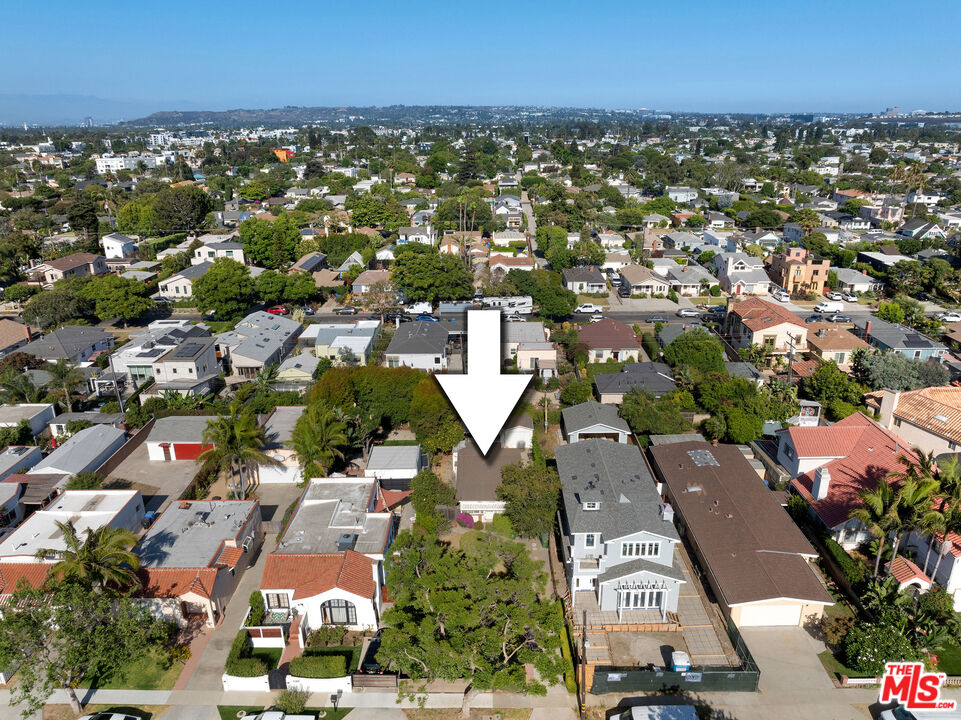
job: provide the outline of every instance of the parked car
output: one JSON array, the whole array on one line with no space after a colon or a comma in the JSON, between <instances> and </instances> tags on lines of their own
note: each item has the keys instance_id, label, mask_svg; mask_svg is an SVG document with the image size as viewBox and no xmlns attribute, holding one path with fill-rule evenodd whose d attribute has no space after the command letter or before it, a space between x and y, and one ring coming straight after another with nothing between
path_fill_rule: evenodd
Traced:
<instances>
[{"instance_id":1,"label":"parked car","mask_svg":"<svg viewBox=\"0 0 961 720\"><path fill-rule=\"evenodd\" d=\"M439 322L439 319L429 314L418 314L415 319L418 321L435 322Z\"/></svg>"},{"instance_id":2,"label":"parked car","mask_svg":"<svg viewBox=\"0 0 961 720\"><path fill-rule=\"evenodd\" d=\"M829 292L825 293L825 297L830 300L839 301L843 300L842 294L838 292Z\"/></svg>"},{"instance_id":3,"label":"parked car","mask_svg":"<svg viewBox=\"0 0 961 720\"><path fill-rule=\"evenodd\" d=\"M603 314L599 312L598 312L591 315L590 320L593 324L593 322L597 322L603 320L604 318Z\"/></svg>"},{"instance_id":4,"label":"parked car","mask_svg":"<svg viewBox=\"0 0 961 720\"><path fill-rule=\"evenodd\" d=\"M953 711L949 710L909 710L899 703L895 707L881 711L878 720L958 720L961 716L961 710L957 709Z\"/></svg>"},{"instance_id":5,"label":"parked car","mask_svg":"<svg viewBox=\"0 0 961 720\"><path fill-rule=\"evenodd\" d=\"M843 294L843 299L847 302L858 303L858 298L856 294L850 293Z\"/></svg>"},{"instance_id":6,"label":"parked car","mask_svg":"<svg viewBox=\"0 0 961 720\"><path fill-rule=\"evenodd\" d=\"M506 315L503 319L507 322L523 322L524 318L520 314L514 313L515 314Z\"/></svg>"},{"instance_id":7,"label":"parked car","mask_svg":"<svg viewBox=\"0 0 961 720\"><path fill-rule=\"evenodd\" d=\"M600 306L596 305L592 303L583 303L575 308L574 312L579 313L588 314L601 311L604 309Z\"/></svg>"},{"instance_id":8,"label":"parked car","mask_svg":"<svg viewBox=\"0 0 961 720\"><path fill-rule=\"evenodd\" d=\"M301 306L300 309L305 315L310 316L314 315L315 311L313 307L309 306Z\"/></svg>"},{"instance_id":9,"label":"parked car","mask_svg":"<svg viewBox=\"0 0 961 720\"><path fill-rule=\"evenodd\" d=\"M286 315L290 312L285 306L281 305L277 305L271 307L267 309L267 312L274 315Z\"/></svg>"},{"instance_id":10,"label":"parked car","mask_svg":"<svg viewBox=\"0 0 961 720\"><path fill-rule=\"evenodd\" d=\"M669 323L668 318L660 315L652 315L648 320L648 322L653 323L661 322L662 323Z\"/></svg>"},{"instance_id":11,"label":"parked car","mask_svg":"<svg viewBox=\"0 0 961 720\"><path fill-rule=\"evenodd\" d=\"M385 315L385 320L388 322L394 322L398 321L402 322L409 322L413 320L410 316L402 312L390 312Z\"/></svg>"},{"instance_id":12,"label":"parked car","mask_svg":"<svg viewBox=\"0 0 961 720\"><path fill-rule=\"evenodd\" d=\"M774 299L782 303L786 303L790 301L790 296L787 292L781 291L773 293Z\"/></svg>"},{"instance_id":13,"label":"parked car","mask_svg":"<svg viewBox=\"0 0 961 720\"><path fill-rule=\"evenodd\" d=\"M335 314L340 315L357 315L357 309L352 306L346 306L336 310Z\"/></svg>"},{"instance_id":14,"label":"parked car","mask_svg":"<svg viewBox=\"0 0 961 720\"><path fill-rule=\"evenodd\" d=\"M848 316L841 314L836 313L825 318L828 322L835 323L851 323L852 319Z\"/></svg>"},{"instance_id":15,"label":"parked car","mask_svg":"<svg viewBox=\"0 0 961 720\"><path fill-rule=\"evenodd\" d=\"M699 317L700 313L696 309L692 308L680 308L676 313L677 316L682 317Z\"/></svg>"},{"instance_id":16,"label":"parked car","mask_svg":"<svg viewBox=\"0 0 961 720\"><path fill-rule=\"evenodd\" d=\"M367 650L360 664L360 671L365 674L383 674L385 670L376 659L376 654L381 645L381 638L380 631L371 638Z\"/></svg>"},{"instance_id":17,"label":"parked car","mask_svg":"<svg viewBox=\"0 0 961 720\"><path fill-rule=\"evenodd\" d=\"M618 288L617 295L622 298L627 298L631 296L631 290L627 286L621 285Z\"/></svg>"},{"instance_id":18,"label":"parked car","mask_svg":"<svg viewBox=\"0 0 961 720\"><path fill-rule=\"evenodd\" d=\"M83 716L77 719L80 720L140 720L139 717L122 713L102 712L92 714Z\"/></svg>"},{"instance_id":19,"label":"parked car","mask_svg":"<svg viewBox=\"0 0 961 720\"><path fill-rule=\"evenodd\" d=\"M942 322L946 323L961 322L961 314L954 312L946 312L939 318Z\"/></svg>"},{"instance_id":20,"label":"parked car","mask_svg":"<svg viewBox=\"0 0 961 720\"><path fill-rule=\"evenodd\" d=\"M165 305L171 305L174 301L169 298L163 296L159 296L152 299L158 304Z\"/></svg>"}]
</instances>

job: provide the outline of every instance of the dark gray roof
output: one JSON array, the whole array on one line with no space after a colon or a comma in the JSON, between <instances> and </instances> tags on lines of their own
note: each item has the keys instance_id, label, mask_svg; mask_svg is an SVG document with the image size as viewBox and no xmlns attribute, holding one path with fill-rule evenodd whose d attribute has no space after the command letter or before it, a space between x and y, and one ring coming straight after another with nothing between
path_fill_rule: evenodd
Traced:
<instances>
[{"instance_id":1,"label":"dark gray roof","mask_svg":"<svg viewBox=\"0 0 961 720\"><path fill-rule=\"evenodd\" d=\"M926 349L935 349L946 350L945 346L911 328L882 320L875 316L858 316L853 319L857 335L863 339L867 323L871 322L870 337L879 343L894 350L903 349L919 350Z\"/></svg>"},{"instance_id":2,"label":"dark gray roof","mask_svg":"<svg viewBox=\"0 0 961 720\"><path fill-rule=\"evenodd\" d=\"M96 327L72 326L66 326L47 334L42 338L30 343L23 348L24 352L46 360L71 359L81 352L93 346L107 338L109 334L100 328Z\"/></svg>"},{"instance_id":3,"label":"dark gray roof","mask_svg":"<svg viewBox=\"0 0 961 720\"><path fill-rule=\"evenodd\" d=\"M605 280L603 275L597 268L591 267L575 267L563 269L563 276L566 282L579 282L604 284Z\"/></svg>"},{"instance_id":4,"label":"dark gray roof","mask_svg":"<svg viewBox=\"0 0 961 720\"><path fill-rule=\"evenodd\" d=\"M402 354L427 354L440 352L445 348L448 337L448 329L441 323L425 321L417 321L403 324L397 329L386 351L387 355Z\"/></svg>"},{"instance_id":5,"label":"dark gray roof","mask_svg":"<svg viewBox=\"0 0 961 720\"><path fill-rule=\"evenodd\" d=\"M171 416L156 420L147 440L157 442L198 443L202 441L203 434L211 420L216 420L217 416Z\"/></svg>"},{"instance_id":6,"label":"dark gray roof","mask_svg":"<svg viewBox=\"0 0 961 720\"><path fill-rule=\"evenodd\" d=\"M644 388L656 394L674 391L675 387L670 367L664 363L654 362L630 363L625 365L620 373L597 374L594 378L594 384L598 394L613 393L627 393L636 388Z\"/></svg>"},{"instance_id":7,"label":"dark gray roof","mask_svg":"<svg viewBox=\"0 0 961 720\"><path fill-rule=\"evenodd\" d=\"M602 583L631 575L640 572L648 572L684 582L686 581L683 570L675 564L667 565L653 562L645 558L636 558L629 561L612 566L598 576L598 583Z\"/></svg>"},{"instance_id":8,"label":"dark gray roof","mask_svg":"<svg viewBox=\"0 0 961 720\"><path fill-rule=\"evenodd\" d=\"M757 380L764 377L751 363L745 362L725 362L725 369L730 376L742 377L751 380Z\"/></svg>"},{"instance_id":9,"label":"dark gray roof","mask_svg":"<svg viewBox=\"0 0 961 720\"><path fill-rule=\"evenodd\" d=\"M193 265L175 274L175 275L185 279L193 280L201 277L212 267L212 263L206 260L205 262Z\"/></svg>"},{"instance_id":10,"label":"dark gray roof","mask_svg":"<svg viewBox=\"0 0 961 720\"><path fill-rule=\"evenodd\" d=\"M568 434L596 425L605 425L629 433L630 429L625 421L618 416L617 409L611 405L607 405L594 401L589 401L561 410L565 429Z\"/></svg>"},{"instance_id":11,"label":"dark gray roof","mask_svg":"<svg viewBox=\"0 0 961 720\"><path fill-rule=\"evenodd\" d=\"M648 467L637 447L606 440L593 439L555 448L555 456L562 486L563 504L569 530L576 533L600 532L605 540L645 531L676 540L678 536L672 522L663 520L660 513L660 499ZM585 511L581 505L588 501L601 503L598 510Z\"/></svg>"}]
</instances>

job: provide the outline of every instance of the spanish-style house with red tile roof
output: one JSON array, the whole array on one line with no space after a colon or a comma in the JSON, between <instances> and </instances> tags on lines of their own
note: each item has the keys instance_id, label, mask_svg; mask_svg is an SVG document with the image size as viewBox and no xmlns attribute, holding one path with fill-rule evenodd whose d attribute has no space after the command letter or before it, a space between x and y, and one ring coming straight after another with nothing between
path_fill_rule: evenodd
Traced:
<instances>
[{"instance_id":1,"label":"spanish-style house with red tile roof","mask_svg":"<svg viewBox=\"0 0 961 720\"><path fill-rule=\"evenodd\" d=\"M779 354L788 353L793 343L795 352L806 350L807 344L807 327L802 319L780 305L756 297L729 303L724 329L732 344L738 348L745 348L753 344L768 348L772 353Z\"/></svg>"},{"instance_id":2,"label":"spanish-style house with red tile roof","mask_svg":"<svg viewBox=\"0 0 961 720\"><path fill-rule=\"evenodd\" d=\"M941 454L958 452L961 445L961 387L951 386L941 386L909 391L900 391L885 389L870 394L867 398L868 405L879 412L879 420L882 425L895 432L907 442L927 453Z\"/></svg>"}]
</instances>

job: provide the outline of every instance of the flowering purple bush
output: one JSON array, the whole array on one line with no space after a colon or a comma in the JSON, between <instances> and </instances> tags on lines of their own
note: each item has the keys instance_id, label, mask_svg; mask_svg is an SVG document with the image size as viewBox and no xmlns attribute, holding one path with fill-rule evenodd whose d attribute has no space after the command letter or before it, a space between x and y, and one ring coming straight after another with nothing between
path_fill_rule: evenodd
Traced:
<instances>
[{"instance_id":1,"label":"flowering purple bush","mask_svg":"<svg viewBox=\"0 0 961 720\"><path fill-rule=\"evenodd\" d=\"M455 519L457 523L463 526L471 529L474 527L474 523L473 518L469 515L465 513L460 513L456 515Z\"/></svg>"}]
</instances>

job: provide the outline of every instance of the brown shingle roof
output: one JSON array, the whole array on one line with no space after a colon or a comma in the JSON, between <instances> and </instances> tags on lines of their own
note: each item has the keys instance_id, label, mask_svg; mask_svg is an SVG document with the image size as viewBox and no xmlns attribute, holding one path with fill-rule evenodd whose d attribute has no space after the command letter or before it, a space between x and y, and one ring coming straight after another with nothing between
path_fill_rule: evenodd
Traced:
<instances>
[{"instance_id":1,"label":"brown shingle roof","mask_svg":"<svg viewBox=\"0 0 961 720\"><path fill-rule=\"evenodd\" d=\"M66 271L79 266L89 264L95 261L98 256L91 253L83 252L79 252L46 262L46 264L60 271Z\"/></svg>"},{"instance_id":2,"label":"brown shingle roof","mask_svg":"<svg viewBox=\"0 0 961 720\"><path fill-rule=\"evenodd\" d=\"M842 328L832 323L820 322L808 323L808 330L807 341L809 346L822 352L845 351L852 351L858 349L870 350L871 346L863 340L855 335L846 328Z\"/></svg>"},{"instance_id":3,"label":"brown shingle roof","mask_svg":"<svg viewBox=\"0 0 961 720\"><path fill-rule=\"evenodd\" d=\"M612 349L637 348L638 344L633 331L628 325L609 318L605 318L595 323L578 326L578 336L579 342L583 343L590 349Z\"/></svg>"},{"instance_id":4,"label":"brown shingle roof","mask_svg":"<svg viewBox=\"0 0 961 720\"><path fill-rule=\"evenodd\" d=\"M25 340L30 340L30 331L28 327L18 322L5 318L0 320L0 350L9 347Z\"/></svg>"}]
</instances>

